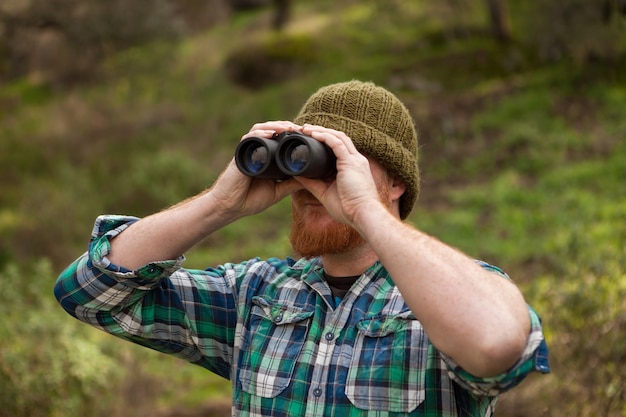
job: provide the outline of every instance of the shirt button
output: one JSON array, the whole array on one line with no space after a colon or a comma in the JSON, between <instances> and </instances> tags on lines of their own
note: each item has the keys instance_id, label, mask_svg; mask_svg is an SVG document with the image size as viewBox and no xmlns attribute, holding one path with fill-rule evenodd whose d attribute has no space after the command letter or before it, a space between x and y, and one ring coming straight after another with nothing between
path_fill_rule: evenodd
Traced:
<instances>
[{"instance_id":1,"label":"shirt button","mask_svg":"<svg viewBox=\"0 0 626 417\"><path fill-rule=\"evenodd\" d=\"M329 332L325 334L325 339L328 341L332 341L334 338L334 334L331 332Z\"/></svg>"},{"instance_id":2,"label":"shirt button","mask_svg":"<svg viewBox=\"0 0 626 417\"><path fill-rule=\"evenodd\" d=\"M274 322L276 323L280 323L283 319L283 315L281 314L279 315L274 318Z\"/></svg>"},{"instance_id":3,"label":"shirt button","mask_svg":"<svg viewBox=\"0 0 626 417\"><path fill-rule=\"evenodd\" d=\"M317 387L319 388L314 389L313 394L316 397L320 397L322 395L322 391L321 388Z\"/></svg>"}]
</instances>

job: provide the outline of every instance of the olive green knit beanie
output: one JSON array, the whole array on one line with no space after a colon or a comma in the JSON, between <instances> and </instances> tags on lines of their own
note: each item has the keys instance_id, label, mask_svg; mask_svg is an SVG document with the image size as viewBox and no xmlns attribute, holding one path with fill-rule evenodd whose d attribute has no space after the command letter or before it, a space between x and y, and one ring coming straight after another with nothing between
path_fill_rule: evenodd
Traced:
<instances>
[{"instance_id":1,"label":"olive green knit beanie","mask_svg":"<svg viewBox=\"0 0 626 417\"><path fill-rule=\"evenodd\" d=\"M344 132L350 137L359 151L375 159L385 167L400 176L407 188L400 202L400 215L403 220L410 214L419 194L419 179L417 145L417 133L412 118L407 109L397 97L385 89L372 83L353 80L348 82L334 84L321 88L308 99L293 122L301 125L307 123L326 127Z\"/></svg>"}]
</instances>

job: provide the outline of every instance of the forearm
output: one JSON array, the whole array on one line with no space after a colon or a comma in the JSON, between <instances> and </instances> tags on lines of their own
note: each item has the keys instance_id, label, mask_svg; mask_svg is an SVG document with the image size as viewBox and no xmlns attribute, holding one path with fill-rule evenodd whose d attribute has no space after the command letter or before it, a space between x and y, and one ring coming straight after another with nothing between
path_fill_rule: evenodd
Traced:
<instances>
[{"instance_id":1,"label":"forearm","mask_svg":"<svg viewBox=\"0 0 626 417\"><path fill-rule=\"evenodd\" d=\"M514 364L523 350L530 328L528 308L520 292L509 280L485 270L472 259L455 249L419 231L388 213L385 209L374 208L361 217L358 227L389 272L412 311L421 322L434 345L440 350L451 357L469 372L477 376L492 376L504 371Z\"/></svg>"},{"instance_id":2,"label":"forearm","mask_svg":"<svg viewBox=\"0 0 626 417\"><path fill-rule=\"evenodd\" d=\"M163 211L142 219L134 224L117 237L112 243L110 258L113 263L123 266L131 270L150 262L168 259L176 259L193 246L212 233L240 218L258 213L273 205L294 191L303 188L296 180L280 181L252 179L243 175L237 168L233 160L209 190Z\"/></svg>"},{"instance_id":3,"label":"forearm","mask_svg":"<svg viewBox=\"0 0 626 417\"><path fill-rule=\"evenodd\" d=\"M144 218L133 224L111 241L111 250L109 257L111 262L131 270L151 262L178 258L196 244L209 235L232 221L236 218L234 214L221 209L210 190L170 208Z\"/></svg>"}]
</instances>

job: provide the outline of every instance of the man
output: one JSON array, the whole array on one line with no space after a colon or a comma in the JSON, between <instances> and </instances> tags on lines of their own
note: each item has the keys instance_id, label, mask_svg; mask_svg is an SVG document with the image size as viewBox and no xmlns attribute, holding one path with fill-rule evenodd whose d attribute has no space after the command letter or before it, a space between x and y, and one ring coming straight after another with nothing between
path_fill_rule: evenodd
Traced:
<instances>
[{"instance_id":1,"label":"man","mask_svg":"<svg viewBox=\"0 0 626 417\"><path fill-rule=\"evenodd\" d=\"M418 196L417 135L409 112L393 93L371 83L352 81L323 87L307 100L294 122L280 121L256 124L245 136L268 138L283 131L298 131L328 145L337 157L337 176L326 181L296 177L281 181L246 177L232 161L209 190L166 210L142 219L118 216L102 216L96 221L88 251L61 274L54 291L59 302L73 316L112 334L202 366L232 381L234 416L491 416L498 394L518 384L530 371L549 372L539 316L527 306L519 290L500 269L474 260L404 222ZM254 259L200 271L182 269L183 253L210 234L240 218L261 212L290 194L292 199L294 223L290 239L301 259Z\"/></svg>"}]
</instances>

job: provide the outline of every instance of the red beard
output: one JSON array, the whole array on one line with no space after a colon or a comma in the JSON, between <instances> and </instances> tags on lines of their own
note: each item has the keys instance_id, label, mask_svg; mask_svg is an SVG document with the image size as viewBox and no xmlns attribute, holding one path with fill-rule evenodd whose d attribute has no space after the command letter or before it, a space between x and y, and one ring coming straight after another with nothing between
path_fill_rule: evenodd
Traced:
<instances>
[{"instance_id":1,"label":"red beard","mask_svg":"<svg viewBox=\"0 0 626 417\"><path fill-rule=\"evenodd\" d=\"M357 248L366 242L356 230L331 218L324 208L312 194L304 189L292 194L292 206L293 224L289 238L295 252L301 256L309 258L326 254L340 254ZM389 189L385 186L379 187L379 192L384 202L388 204Z\"/></svg>"}]
</instances>

